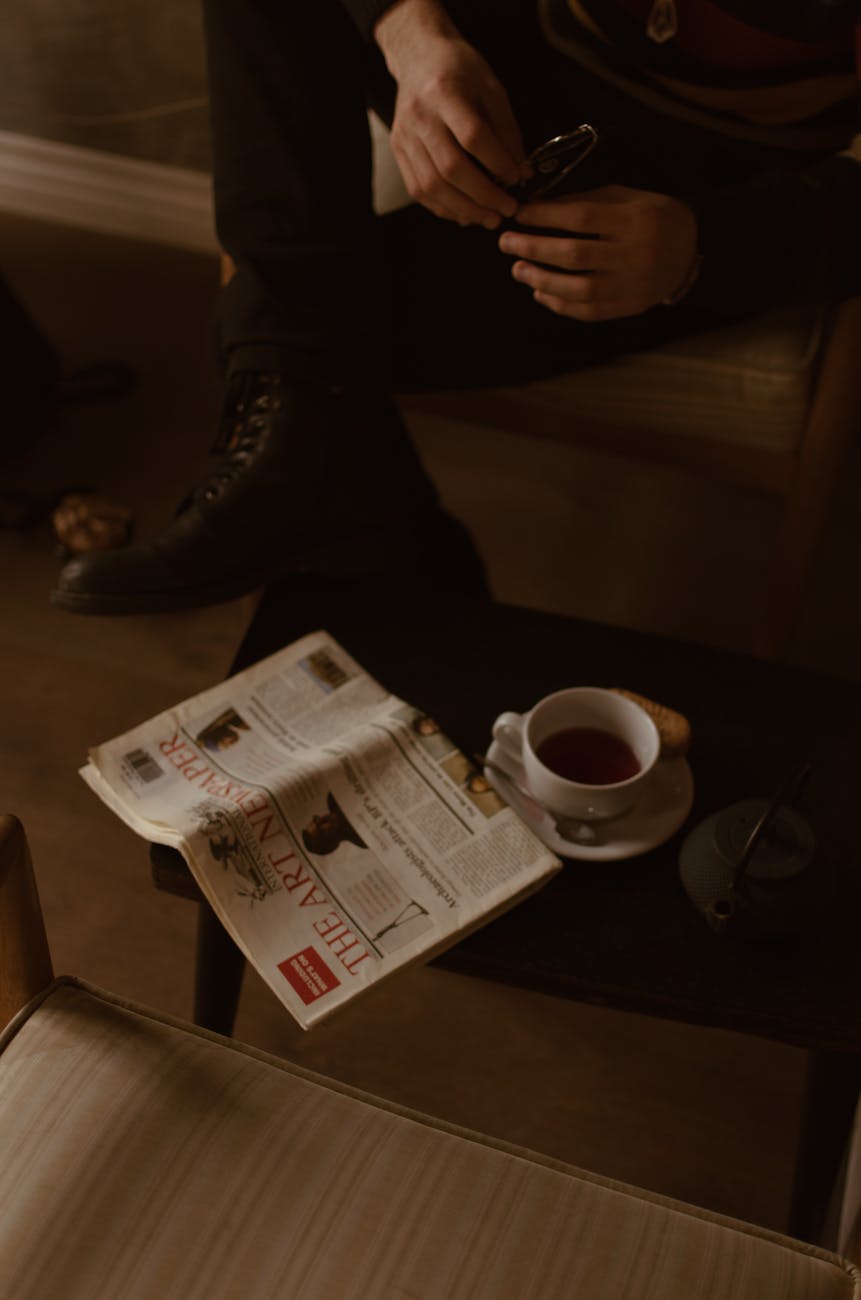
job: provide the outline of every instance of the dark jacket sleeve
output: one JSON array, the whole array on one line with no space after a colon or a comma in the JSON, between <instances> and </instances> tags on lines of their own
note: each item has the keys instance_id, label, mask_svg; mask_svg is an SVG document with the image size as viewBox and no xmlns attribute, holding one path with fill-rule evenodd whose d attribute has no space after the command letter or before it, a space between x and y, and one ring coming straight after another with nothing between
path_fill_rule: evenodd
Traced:
<instances>
[{"instance_id":1,"label":"dark jacket sleeve","mask_svg":"<svg viewBox=\"0 0 861 1300\"><path fill-rule=\"evenodd\" d=\"M707 301L728 301L745 313L783 298L836 300L861 293L861 138L858 134L850 151L825 156L806 165L791 163L777 171L768 170L747 181L682 195L696 211L703 262L699 279L692 293ZM575 60L589 50L581 24L573 20L566 0L539 0L543 28L550 43ZM626 78L636 80L638 70L628 62L620 65ZM861 25L857 38L859 80L861 76ZM861 5L861 0L847 0L849 4ZM853 130L861 132L861 119Z\"/></svg>"},{"instance_id":2,"label":"dark jacket sleeve","mask_svg":"<svg viewBox=\"0 0 861 1300\"><path fill-rule=\"evenodd\" d=\"M854 139L845 152L827 156L801 169L766 171L756 179L694 198L692 205L697 215L703 261L702 292L711 284L728 286L740 307L788 298L815 301L835 301L861 294L861 87L860 83ZM861 20L856 30L857 67L861 84Z\"/></svg>"},{"instance_id":3,"label":"dark jacket sleeve","mask_svg":"<svg viewBox=\"0 0 861 1300\"><path fill-rule=\"evenodd\" d=\"M373 38L373 28L377 21L387 9L391 8L396 0L341 0L343 7L358 27L361 34L370 42Z\"/></svg>"},{"instance_id":4,"label":"dark jacket sleeve","mask_svg":"<svg viewBox=\"0 0 861 1300\"><path fill-rule=\"evenodd\" d=\"M861 293L861 163L854 156L836 154L802 171L767 172L755 180L702 195L691 201L698 219L703 267L699 291L706 292L710 284L730 286L737 306L745 308L780 299L839 300Z\"/></svg>"}]
</instances>

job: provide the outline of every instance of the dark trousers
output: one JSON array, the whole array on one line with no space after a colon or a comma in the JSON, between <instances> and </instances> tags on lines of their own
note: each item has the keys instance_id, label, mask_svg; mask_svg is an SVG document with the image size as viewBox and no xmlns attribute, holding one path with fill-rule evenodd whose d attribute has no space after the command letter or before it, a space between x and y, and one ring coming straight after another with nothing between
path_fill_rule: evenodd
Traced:
<instances>
[{"instance_id":1,"label":"dark trousers","mask_svg":"<svg viewBox=\"0 0 861 1300\"><path fill-rule=\"evenodd\" d=\"M738 318L767 305L709 285L675 308L657 307L637 317L590 324L563 318L534 303L528 289L510 278L511 259L497 250L497 233L440 220L416 204L379 218L372 211L368 104L390 120L395 91L378 51L364 43L336 0L204 0L212 105L216 221L220 242L236 263L236 275L219 299L216 323L217 346L226 370L275 367L304 381L411 391L511 383L558 373ZM684 196L743 178L770 164L765 152L659 115L600 83L548 46L537 25L534 0L449 0L447 8L462 32L486 57L506 88L528 149L586 120L599 130L602 144L576 178L579 188L612 182Z\"/></svg>"}]
</instances>

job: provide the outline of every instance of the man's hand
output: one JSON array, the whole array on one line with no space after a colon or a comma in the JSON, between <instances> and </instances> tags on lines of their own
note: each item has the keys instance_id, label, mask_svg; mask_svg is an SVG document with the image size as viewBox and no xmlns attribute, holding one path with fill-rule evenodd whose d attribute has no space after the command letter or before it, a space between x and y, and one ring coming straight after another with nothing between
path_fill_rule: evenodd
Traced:
<instances>
[{"instance_id":1,"label":"man's hand","mask_svg":"<svg viewBox=\"0 0 861 1300\"><path fill-rule=\"evenodd\" d=\"M517 205L501 186L515 184L526 176L523 142L504 89L483 57L460 35L437 0L399 0L376 24L374 35L398 88L390 142L409 194L439 217L495 229L503 216L513 216Z\"/></svg>"},{"instance_id":2,"label":"man's hand","mask_svg":"<svg viewBox=\"0 0 861 1300\"><path fill-rule=\"evenodd\" d=\"M548 229L548 235L509 231L500 236L499 249L518 258L512 268L513 277L532 288L534 299L555 313L589 322L636 315L673 297L691 276L697 260L697 224L693 212L683 201L669 196L613 185L576 195L526 204L517 211L517 224Z\"/></svg>"}]
</instances>

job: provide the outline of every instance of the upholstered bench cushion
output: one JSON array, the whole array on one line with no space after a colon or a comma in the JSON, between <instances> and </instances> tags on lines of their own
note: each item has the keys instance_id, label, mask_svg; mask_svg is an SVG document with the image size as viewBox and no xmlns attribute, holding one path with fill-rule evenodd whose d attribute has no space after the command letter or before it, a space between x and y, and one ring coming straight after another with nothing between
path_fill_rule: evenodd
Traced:
<instances>
[{"instance_id":1,"label":"upholstered bench cushion","mask_svg":"<svg viewBox=\"0 0 861 1300\"><path fill-rule=\"evenodd\" d=\"M618 429L666 434L781 452L793 451L801 441L825 325L825 312L821 309L794 307L772 311L749 322L687 338L644 352L617 358L602 365L516 388L494 390L513 401L569 416L574 440L577 420L610 425Z\"/></svg>"},{"instance_id":2,"label":"upholstered bench cushion","mask_svg":"<svg viewBox=\"0 0 861 1300\"><path fill-rule=\"evenodd\" d=\"M576 419L619 428L719 441L772 451L792 451L800 441L822 341L826 314L823 309L792 307L771 312L753 321L702 335L546 381L493 392L570 417L574 440ZM372 114L370 118L374 148L374 200L378 212L390 211L410 201L389 146L385 129Z\"/></svg>"},{"instance_id":3,"label":"upholstered bench cushion","mask_svg":"<svg viewBox=\"0 0 861 1300\"><path fill-rule=\"evenodd\" d=\"M15 1020L0 1041L0 1295L18 1300L243 1300L294 1297L304 1300L506 1300L510 1297L657 1300L842 1300L861 1295L858 1272L850 1265L813 1248L603 1179L378 1101L271 1058L183 1026L66 980Z\"/></svg>"}]
</instances>

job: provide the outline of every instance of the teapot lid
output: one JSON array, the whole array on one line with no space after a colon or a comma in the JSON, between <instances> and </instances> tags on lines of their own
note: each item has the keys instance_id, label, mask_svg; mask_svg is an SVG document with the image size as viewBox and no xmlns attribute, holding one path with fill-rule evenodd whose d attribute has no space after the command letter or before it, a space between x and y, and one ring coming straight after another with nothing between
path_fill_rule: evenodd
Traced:
<instances>
[{"instance_id":1,"label":"teapot lid","mask_svg":"<svg viewBox=\"0 0 861 1300\"><path fill-rule=\"evenodd\" d=\"M748 800L732 804L719 815L714 832L716 849L727 864L739 864L750 849L743 872L751 880L766 884L794 877L810 865L815 849L814 835L809 824L794 807L782 803L775 809L757 836L755 844L750 848L751 838L770 806L768 800Z\"/></svg>"}]
</instances>

